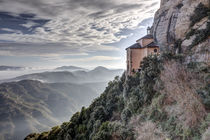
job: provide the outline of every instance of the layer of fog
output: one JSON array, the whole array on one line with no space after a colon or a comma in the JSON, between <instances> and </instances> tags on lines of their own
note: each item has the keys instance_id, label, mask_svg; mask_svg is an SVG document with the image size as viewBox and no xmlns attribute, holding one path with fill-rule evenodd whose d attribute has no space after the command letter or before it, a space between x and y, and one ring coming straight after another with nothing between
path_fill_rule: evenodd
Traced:
<instances>
[{"instance_id":1,"label":"layer of fog","mask_svg":"<svg viewBox=\"0 0 210 140\"><path fill-rule=\"evenodd\" d=\"M26 69L22 70L11 70L7 71L9 70L5 71L0 71L0 80L7 79L9 79L17 77L23 75L35 73L39 73L47 71L54 71L51 69L52 70L48 69Z\"/></svg>"}]
</instances>

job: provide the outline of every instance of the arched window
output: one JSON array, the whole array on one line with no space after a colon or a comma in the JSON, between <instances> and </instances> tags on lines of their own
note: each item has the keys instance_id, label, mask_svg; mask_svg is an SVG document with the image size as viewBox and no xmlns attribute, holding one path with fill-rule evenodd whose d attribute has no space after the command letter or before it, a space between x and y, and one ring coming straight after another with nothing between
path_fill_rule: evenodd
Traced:
<instances>
[{"instance_id":1,"label":"arched window","mask_svg":"<svg viewBox=\"0 0 210 140\"><path fill-rule=\"evenodd\" d=\"M154 52L157 53L157 49L154 49Z\"/></svg>"}]
</instances>

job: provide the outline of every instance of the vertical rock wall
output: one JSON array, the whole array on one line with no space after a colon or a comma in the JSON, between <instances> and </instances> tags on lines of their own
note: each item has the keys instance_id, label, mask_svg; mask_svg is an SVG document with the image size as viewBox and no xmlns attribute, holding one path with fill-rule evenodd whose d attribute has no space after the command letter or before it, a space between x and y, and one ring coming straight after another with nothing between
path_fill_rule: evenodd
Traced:
<instances>
[{"instance_id":1,"label":"vertical rock wall","mask_svg":"<svg viewBox=\"0 0 210 140\"><path fill-rule=\"evenodd\" d=\"M180 39L184 39L184 38L186 34L190 29L189 27L190 23L190 17L193 13L196 6L201 2L205 5L209 6L208 5L210 0L161 0L161 2L160 9L156 12L153 27L153 34L156 40L162 46L161 49L163 50L168 49L172 49L173 46L176 40Z\"/></svg>"},{"instance_id":2,"label":"vertical rock wall","mask_svg":"<svg viewBox=\"0 0 210 140\"><path fill-rule=\"evenodd\" d=\"M180 39L182 42L181 46L182 44L183 53L186 53L187 49L186 49L191 43L192 45L193 37L187 40L186 38L186 34L193 28L194 29L198 29L205 28L206 24L207 24L208 18L206 18L202 19L199 23L197 23L192 27L190 27L190 22L191 24L190 18L192 14L193 14L195 9L198 5L199 3L203 3L205 6L209 7L210 4L210 0L161 0L161 2L160 9L156 12L153 25L153 33L155 40L159 43L161 51L175 51L175 42ZM208 58L204 57L202 53L200 56L199 58L200 50L203 51L203 48L207 49L208 53L209 53L210 43L210 39L209 37L206 41L194 47L191 53L192 54L190 59L196 60L199 61L209 61L209 54L207 54ZM196 57L194 56L192 55L196 55ZM205 58L205 60L203 59L201 58Z\"/></svg>"}]
</instances>

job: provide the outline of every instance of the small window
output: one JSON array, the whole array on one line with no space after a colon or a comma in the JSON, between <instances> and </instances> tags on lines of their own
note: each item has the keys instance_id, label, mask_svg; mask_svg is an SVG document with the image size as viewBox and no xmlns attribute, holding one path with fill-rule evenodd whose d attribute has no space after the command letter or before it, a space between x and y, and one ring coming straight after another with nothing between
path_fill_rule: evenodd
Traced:
<instances>
[{"instance_id":1,"label":"small window","mask_svg":"<svg viewBox=\"0 0 210 140\"><path fill-rule=\"evenodd\" d=\"M157 49L154 49L154 52L157 53Z\"/></svg>"}]
</instances>

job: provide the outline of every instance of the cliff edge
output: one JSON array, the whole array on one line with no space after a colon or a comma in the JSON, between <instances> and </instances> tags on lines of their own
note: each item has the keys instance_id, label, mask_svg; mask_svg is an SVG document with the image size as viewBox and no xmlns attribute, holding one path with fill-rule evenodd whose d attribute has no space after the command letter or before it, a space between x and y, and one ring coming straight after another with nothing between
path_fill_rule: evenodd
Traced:
<instances>
[{"instance_id":1,"label":"cliff edge","mask_svg":"<svg viewBox=\"0 0 210 140\"><path fill-rule=\"evenodd\" d=\"M161 51L161 55L152 55L144 58L141 64L141 71L131 76L122 75L121 77L117 77L109 83L106 89L99 98L95 99L88 108L82 108L80 112L75 113L71 118L69 122L65 122L60 126L53 127L50 131L39 134L35 133L28 135L24 140L202 140L210 140L210 47L210 13L209 0L162 0L160 8L156 13L153 28L153 34L157 42L160 46Z\"/></svg>"},{"instance_id":2,"label":"cliff edge","mask_svg":"<svg viewBox=\"0 0 210 140\"><path fill-rule=\"evenodd\" d=\"M208 17L209 13L210 1L208 0L161 0L160 9L156 12L153 25L153 34L156 40L161 47L161 51L169 51L185 53L190 56L187 57L189 62L189 59L193 59L193 61L202 62L209 62L209 52L210 46L209 48L210 43L209 39L210 33L210 26L209 24L210 20Z\"/></svg>"}]
</instances>

